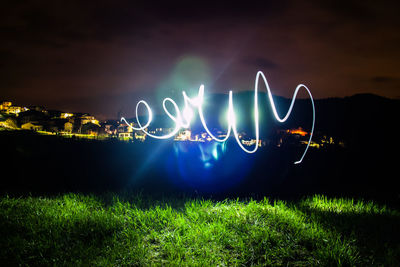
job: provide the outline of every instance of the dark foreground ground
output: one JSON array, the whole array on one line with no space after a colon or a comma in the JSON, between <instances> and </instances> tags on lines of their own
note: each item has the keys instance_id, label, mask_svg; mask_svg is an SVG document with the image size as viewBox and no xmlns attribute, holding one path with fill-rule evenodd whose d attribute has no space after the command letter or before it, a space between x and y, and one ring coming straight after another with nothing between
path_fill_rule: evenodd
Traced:
<instances>
[{"instance_id":1,"label":"dark foreground ground","mask_svg":"<svg viewBox=\"0 0 400 267\"><path fill-rule=\"evenodd\" d=\"M60 265L114 266L139 265L163 265L242 266L256 265L279 266L400 266L400 260L400 212L368 201L316 196L293 202L261 200L235 200L217 201L183 198L151 199L138 195L125 195L105 194L101 196L74 194L65 194L54 197L33 197L13 198L5 196L0 199L0 266L28 265L37 266Z\"/></svg>"},{"instance_id":2,"label":"dark foreground ground","mask_svg":"<svg viewBox=\"0 0 400 267\"><path fill-rule=\"evenodd\" d=\"M399 144L388 139L386 145L364 137L344 148L311 149L301 165L293 165L303 150L301 146L266 147L254 154L249 155L238 149L237 144L228 142L225 147L211 145L200 147L196 144L169 142L124 143L114 140L104 141L76 140L21 131L11 132L0 132L0 144L2 151L0 186L0 266L29 265L35 266L62 265L190 265L213 266L219 265L316 266L400 266L400 192L397 183L397 158L391 152L396 152Z\"/></svg>"},{"instance_id":3,"label":"dark foreground ground","mask_svg":"<svg viewBox=\"0 0 400 267\"><path fill-rule=\"evenodd\" d=\"M101 141L93 140L78 140L55 136L45 136L26 131L0 131L0 145L3 157L1 161L0 194L14 196L30 194L38 196L72 192L96 193L128 191L144 193L150 195L181 195L219 199L242 197L261 199L265 196L283 199L296 199L316 194L321 194L334 197L351 197L373 200L396 208L400 208L400 191L397 185L397 163L398 142L384 144L374 139L359 138L357 143L350 143L345 147L334 146L321 149L310 148L302 163L297 165L293 164L303 153L305 146L296 145L270 146L263 147L253 154L244 153L232 138L224 146L211 142L207 144L197 144L193 142L175 142L168 140L127 143L116 140Z\"/></svg>"}]
</instances>

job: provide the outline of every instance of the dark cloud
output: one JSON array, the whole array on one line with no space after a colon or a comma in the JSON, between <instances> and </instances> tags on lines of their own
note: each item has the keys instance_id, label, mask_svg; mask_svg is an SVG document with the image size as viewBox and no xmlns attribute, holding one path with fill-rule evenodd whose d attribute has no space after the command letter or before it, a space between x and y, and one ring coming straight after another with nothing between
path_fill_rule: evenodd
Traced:
<instances>
[{"instance_id":1,"label":"dark cloud","mask_svg":"<svg viewBox=\"0 0 400 267\"><path fill-rule=\"evenodd\" d=\"M223 20L235 23L252 21L262 18L277 16L283 12L288 4L284 1L268 1L256 1L247 5L237 2L228 3L221 1L200 1L196 3L188 1L164 1L157 3L146 1L111 1L101 0L92 2L86 1L68 1L64 2L52 1L23 1L23 5L18 1L11 1L3 6L2 19L2 31L8 39L20 42L37 43L47 44L56 46L68 41L78 41L95 39L107 41L117 36L134 36L138 34L142 34L152 27L159 24L174 24L199 23L212 20Z\"/></svg>"}]
</instances>

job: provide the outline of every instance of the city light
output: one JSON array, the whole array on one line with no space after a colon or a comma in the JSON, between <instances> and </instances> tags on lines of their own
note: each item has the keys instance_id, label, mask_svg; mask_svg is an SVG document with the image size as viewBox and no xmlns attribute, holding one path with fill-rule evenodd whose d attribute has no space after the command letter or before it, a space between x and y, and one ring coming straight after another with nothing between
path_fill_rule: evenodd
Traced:
<instances>
[{"instance_id":1,"label":"city light","mask_svg":"<svg viewBox=\"0 0 400 267\"><path fill-rule=\"evenodd\" d=\"M313 113L312 128L311 126L310 136L305 149L300 159L293 163L297 164L301 163L304 158L311 143L314 130L315 120L315 110L314 101L311 92L305 85L301 84L298 85L295 90L288 110L285 116L281 118L278 113L273 98L272 93L266 78L262 71L258 71L256 76L254 90L254 114L255 136L254 149L248 149L244 147L239 137L236 124L236 117L233 102L233 95L232 91L229 91L229 100L227 116L228 126L227 132L224 138L221 139L212 134L208 128L203 113L204 91L204 84L199 87L198 95L193 98L188 97L184 90L182 93L184 100L184 108L182 113L174 100L170 98L165 98L162 103L164 111L175 124L173 131L165 135L155 135L147 131L147 128L151 123L153 116L152 110L146 101L142 100L137 103L136 108L136 119L139 127L135 127L128 123L124 117L120 119L129 127L137 131L142 131L150 137L158 139L167 139L174 136L183 128L189 128L191 120L194 114L192 108L196 108L203 127L212 140L219 142L225 142L230 136L232 131L238 144L242 150L248 153L255 153L259 146L259 121L258 98L258 89L260 76L262 79L266 87L268 97L274 117L278 122L283 123L288 119L292 111L298 92L301 88L305 89L309 96L311 101ZM147 121L143 126L139 119L138 112L140 105L142 105L146 108L148 116ZM175 116L171 114L167 107L167 101L175 108Z\"/></svg>"}]
</instances>

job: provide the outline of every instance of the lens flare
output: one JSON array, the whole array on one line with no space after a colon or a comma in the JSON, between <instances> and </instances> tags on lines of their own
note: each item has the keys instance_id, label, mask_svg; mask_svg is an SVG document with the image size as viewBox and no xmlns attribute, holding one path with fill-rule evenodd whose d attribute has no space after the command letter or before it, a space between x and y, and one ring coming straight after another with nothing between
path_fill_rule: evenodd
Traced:
<instances>
[{"instance_id":1,"label":"lens flare","mask_svg":"<svg viewBox=\"0 0 400 267\"><path fill-rule=\"evenodd\" d=\"M183 116L186 121L190 122L192 119L194 114L193 113L192 109L188 107L185 107L183 111Z\"/></svg>"},{"instance_id":2,"label":"lens flare","mask_svg":"<svg viewBox=\"0 0 400 267\"><path fill-rule=\"evenodd\" d=\"M123 116L120 121L125 122L127 126L132 128L133 130L142 131L152 138L161 139L167 139L176 135L181 128L189 128L194 114L192 108L196 108L203 127L209 136L214 140L218 142L225 142L230 136L232 131L238 145L239 145L242 150L248 153L254 153L257 151L260 138L259 131L258 89L260 77L261 77L266 87L268 97L274 117L278 122L283 123L288 119L291 113L299 90L304 88L308 94L310 98L312 106L313 114L312 126L308 143L300 159L293 164L301 163L307 152L313 136L315 121L315 107L313 98L311 92L305 85L301 84L298 85L295 90L288 110L285 116L281 118L278 113L275 104L270 87L264 74L260 71L258 71L256 76L254 90L254 115L255 135L256 141L253 149L248 149L241 143L237 129L236 118L233 103L233 95L232 91L229 91L229 100L227 116L228 126L227 132L225 137L221 139L212 134L212 133L208 128L203 113L204 91L204 84L199 87L198 95L193 98L188 97L184 90L182 93L184 100L184 108L182 114L175 101L170 98L165 98L163 101L163 108L168 117L175 123L175 127L169 134L163 135L155 135L148 132L147 127L151 124L152 118L152 111L149 105L143 100L139 101L136 106L136 119L139 127L135 127L129 124ZM147 110L148 116L148 121L143 126L138 117L138 109L140 105L144 105ZM171 114L167 107L167 102L169 102L174 108L175 115Z\"/></svg>"}]
</instances>

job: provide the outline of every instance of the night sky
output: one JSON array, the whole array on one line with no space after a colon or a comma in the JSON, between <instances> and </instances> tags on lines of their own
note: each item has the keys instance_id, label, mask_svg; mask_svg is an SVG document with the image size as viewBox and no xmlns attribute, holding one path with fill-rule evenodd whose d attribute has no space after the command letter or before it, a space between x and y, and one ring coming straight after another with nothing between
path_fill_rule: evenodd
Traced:
<instances>
[{"instance_id":1,"label":"night sky","mask_svg":"<svg viewBox=\"0 0 400 267\"><path fill-rule=\"evenodd\" d=\"M235 5L233 1L187 1L172 4L169 0L157 5L150 1L52 1L2 1L0 11L1 40L0 45L0 100L9 100L21 105L42 105L49 109L58 109L75 112L88 112L101 118L117 118L117 114L130 113L139 99L144 98L153 105L161 105L160 96L178 97L182 89L193 92L204 82L207 93L226 93L231 89L235 91L252 90L257 69L266 74L274 94L290 97L298 83L304 83L310 88L315 98L340 97L361 93L372 93L393 98L400 97L400 5L398 1L263 1L259 2L241 1Z\"/></svg>"}]
</instances>

